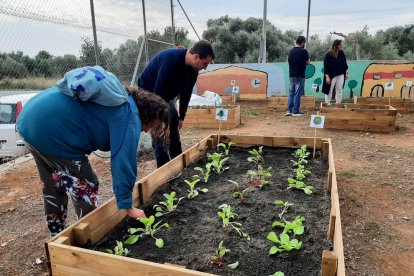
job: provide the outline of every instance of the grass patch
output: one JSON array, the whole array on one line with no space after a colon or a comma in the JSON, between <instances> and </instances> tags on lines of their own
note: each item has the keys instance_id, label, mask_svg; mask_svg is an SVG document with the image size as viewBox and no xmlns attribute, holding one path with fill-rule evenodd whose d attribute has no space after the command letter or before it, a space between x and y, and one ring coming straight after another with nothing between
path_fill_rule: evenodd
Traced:
<instances>
[{"instance_id":1,"label":"grass patch","mask_svg":"<svg viewBox=\"0 0 414 276\"><path fill-rule=\"evenodd\" d=\"M339 175L345 178L351 178L357 176L355 175L357 174L352 171L344 171L339 174Z\"/></svg>"},{"instance_id":2,"label":"grass patch","mask_svg":"<svg viewBox=\"0 0 414 276\"><path fill-rule=\"evenodd\" d=\"M379 223L371 221L368 221L364 224L363 228L366 234L369 236L374 238L380 236L381 232L381 226Z\"/></svg>"},{"instance_id":3,"label":"grass patch","mask_svg":"<svg viewBox=\"0 0 414 276\"><path fill-rule=\"evenodd\" d=\"M258 115L260 114L257 110L251 109L242 109L241 112L243 115Z\"/></svg>"},{"instance_id":4,"label":"grass patch","mask_svg":"<svg viewBox=\"0 0 414 276\"><path fill-rule=\"evenodd\" d=\"M33 77L30 77L21 79L9 78L5 78L0 80L0 90L43 90L54 86L55 84L60 78L53 78Z\"/></svg>"}]
</instances>

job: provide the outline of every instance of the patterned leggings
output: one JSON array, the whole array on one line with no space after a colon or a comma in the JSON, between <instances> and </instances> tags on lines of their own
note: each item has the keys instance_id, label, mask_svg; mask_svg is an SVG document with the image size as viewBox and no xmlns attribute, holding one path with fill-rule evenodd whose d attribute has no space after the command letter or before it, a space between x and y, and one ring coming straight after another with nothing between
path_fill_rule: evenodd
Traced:
<instances>
[{"instance_id":1,"label":"patterned leggings","mask_svg":"<svg viewBox=\"0 0 414 276\"><path fill-rule=\"evenodd\" d=\"M99 185L99 181L88 160L80 161L76 161L60 158L52 157L48 155L41 153L31 146L27 145L33 156L36 163L41 181L41 186L43 193L46 220L48 228L53 237L67 227L66 220L67 216L68 194L73 203L78 220L93 210L97 207L97 196Z\"/></svg>"}]
</instances>

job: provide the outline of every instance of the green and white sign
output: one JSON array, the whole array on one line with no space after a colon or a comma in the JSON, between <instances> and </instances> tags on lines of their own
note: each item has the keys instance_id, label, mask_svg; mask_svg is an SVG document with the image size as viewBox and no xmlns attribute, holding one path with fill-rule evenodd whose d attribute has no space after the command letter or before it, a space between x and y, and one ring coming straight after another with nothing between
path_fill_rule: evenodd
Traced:
<instances>
[{"instance_id":1,"label":"green and white sign","mask_svg":"<svg viewBox=\"0 0 414 276\"><path fill-rule=\"evenodd\" d=\"M221 121L227 121L228 115L228 109L217 108L216 111L216 115L215 119Z\"/></svg>"},{"instance_id":2,"label":"green and white sign","mask_svg":"<svg viewBox=\"0 0 414 276\"><path fill-rule=\"evenodd\" d=\"M310 127L315 128L324 128L324 126L325 116L319 115L311 115Z\"/></svg>"}]
</instances>

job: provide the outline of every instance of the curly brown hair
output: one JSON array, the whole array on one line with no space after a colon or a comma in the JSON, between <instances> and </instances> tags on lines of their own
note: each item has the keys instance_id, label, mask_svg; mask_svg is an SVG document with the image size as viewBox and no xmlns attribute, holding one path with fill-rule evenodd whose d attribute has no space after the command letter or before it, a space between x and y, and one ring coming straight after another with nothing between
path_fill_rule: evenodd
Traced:
<instances>
[{"instance_id":1,"label":"curly brown hair","mask_svg":"<svg viewBox=\"0 0 414 276\"><path fill-rule=\"evenodd\" d=\"M161 126L156 129L151 129L151 133L155 134L165 139L169 137L169 120L168 111L169 105L159 96L155 94L138 87L126 86L125 89L133 98L137 106L139 115L141 120L141 124L150 124L158 119L161 123Z\"/></svg>"}]
</instances>

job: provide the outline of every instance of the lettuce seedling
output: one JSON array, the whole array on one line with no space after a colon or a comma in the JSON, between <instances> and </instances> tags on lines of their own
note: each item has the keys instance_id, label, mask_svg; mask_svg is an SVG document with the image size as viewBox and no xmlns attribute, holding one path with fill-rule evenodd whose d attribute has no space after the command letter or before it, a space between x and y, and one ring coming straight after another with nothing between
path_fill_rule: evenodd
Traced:
<instances>
[{"instance_id":1,"label":"lettuce seedling","mask_svg":"<svg viewBox=\"0 0 414 276\"><path fill-rule=\"evenodd\" d=\"M148 218L140 218L139 221L144 224L145 228L129 228L128 231L132 236L131 236L123 243L126 244L135 244L138 240L144 236L149 235L156 240L155 243L158 248L162 248L164 246L164 242L163 239L159 238L155 238L155 236L154 236L157 231L163 227L168 228L170 224L166 223L165 223L159 226L159 224L163 221L160 221L154 224L155 220L155 216L151 216ZM133 235L137 233L140 233L137 235Z\"/></svg>"},{"instance_id":2,"label":"lettuce seedling","mask_svg":"<svg viewBox=\"0 0 414 276\"><path fill-rule=\"evenodd\" d=\"M220 148L221 146L225 152L225 155L228 156L229 154L230 149L231 145L235 145L237 143L231 142L230 141L227 145L223 143L219 143L217 146Z\"/></svg>"},{"instance_id":3,"label":"lettuce seedling","mask_svg":"<svg viewBox=\"0 0 414 276\"><path fill-rule=\"evenodd\" d=\"M226 162L229 158L230 157L226 157L222 159L222 153L219 153L215 152L215 153L207 155L209 160L211 160L211 164L213 168L214 171L219 174L228 169L230 168L228 167L223 167Z\"/></svg>"},{"instance_id":4,"label":"lettuce seedling","mask_svg":"<svg viewBox=\"0 0 414 276\"><path fill-rule=\"evenodd\" d=\"M242 191L240 188L240 184L234 181L230 180L228 180L229 182L234 184L236 187L236 191L232 193L233 198L239 199L240 200L240 204L244 204L245 203L245 199L246 193L251 189L248 187Z\"/></svg>"},{"instance_id":5,"label":"lettuce seedling","mask_svg":"<svg viewBox=\"0 0 414 276\"><path fill-rule=\"evenodd\" d=\"M283 205L284 208L282 212L278 214L279 218L282 219L283 215L287 212L288 208L294 204L287 202L289 201L284 202L281 200L276 200L274 203L274 204L279 205Z\"/></svg>"},{"instance_id":6,"label":"lettuce seedling","mask_svg":"<svg viewBox=\"0 0 414 276\"><path fill-rule=\"evenodd\" d=\"M239 235L239 236L247 238L247 240L250 240L250 236L239 229L242 225L241 223L229 221L232 219L234 219L237 214L233 213L230 205L224 204L223 204L219 206L220 211L216 214L221 218L223 223L223 227L226 227L230 225Z\"/></svg>"},{"instance_id":7,"label":"lettuce seedling","mask_svg":"<svg viewBox=\"0 0 414 276\"><path fill-rule=\"evenodd\" d=\"M290 188L296 189L304 190L305 194L309 195L313 193L313 186L307 185L302 181L297 180L292 178L288 178L288 182L289 186L287 189L292 189Z\"/></svg>"},{"instance_id":8,"label":"lettuce seedling","mask_svg":"<svg viewBox=\"0 0 414 276\"><path fill-rule=\"evenodd\" d=\"M264 158L262 156L263 150L263 146L260 146L258 150L254 149L248 151L252 156L247 158L248 162L254 163L256 166L256 168L259 164L264 162Z\"/></svg>"},{"instance_id":9,"label":"lettuce seedling","mask_svg":"<svg viewBox=\"0 0 414 276\"><path fill-rule=\"evenodd\" d=\"M277 272L276 272L272 275L268 275L271 276L285 276L285 274L283 272L279 271Z\"/></svg>"},{"instance_id":10,"label":"lettuce seedling","mask_svg":"<svg viewBox=\"0 0 414 276\"><path fill-rule=\"evenodd\" d=\"M202 188L195 188L195 185L201 180L195 176L193 176L192 181L185 179L184 182L189 186L190 190L186 190L189 192L187 196L189 198L187 199L192 199L198 196L200 191L204 193L208 192L208 189L206 188L200 189Z\"/></svg>"},{"instance_id":11,"label":"lettuce seedling","mask_svg":"<svg viewBox=\"0 0 414 276\"><path fill-rule=\"evenodd\" d=\"M207 163L205 167L206 167L206 172L204 172L203 168L199 167L197 167L193 168L197 171L201 172L202 176L202 178L199 176L197 177L201 178L205 183L207 183L210 176L211 170L212 163L211 165L211 163Z\"/></svg>"},{"instance_id":12,"label":"lettuce seedling","mask_svg":"<svg viewBox=\"0 0 414 276\"><path fill-rule=\"evenodd\" d=\"M307 177L306 176L311 174L311 171L309 170L304 169L304 166L302 165L297 165L299 166L295 169L294 170L296 174L296 180L302 180Z\"/></svg>"},{"instance_id":13,"label":"lettuce seedling","mask_svg":"<svg viewBox=\"0 0 414 276\"><path fill-rule=\"evenodd\" d=\"M157 213L156 211L155 217L159 217L169 213L175 210L177 207L179 203L184 197L178 198L176 198L176 191L175 193L174 191L169 194L164 194L163 196L168 200L164 202L163 201L159 202L159 205L154 205L153 208L156 209ZM179 201L176 203L175 205L175 201Z\"/></svg>"},{"instance_id":14,"label":"lettuce seedling","mask_svg":"<svg viewBox=\"0 0 414 276\"><path fill-rule=\"evenodd\" d=\"M292 231L294 235L302 235L304 232L304 227L302 224L302 222L306 219L302 216L296 216L295 220L292 222L286 221L283 223L279 221L276 221L272 223L272 227L280 227L284 228L282 233L290 234Z\"/></svg>"},{"instance_id":15,"label":"lettuce seedling","mask_svg":"<svg viewBox=\"0 0 414 276\"><path fill-rule=\"evenodd\" d=\"M228 249L223 245L223 241L222 240L219 244L218 248L215 251L215 255L210 257L212 258L211 259L212 263L218 266L222 266L223 262L223 258L226 253L230 252L230 249Z\"/></svg>"},{"instance_id":16,"label":"lettuce seedling","mask_svg":"<svg viewBox=\"0 0 414 276\"><path fill-rule=\"evenodd\" d=\"M269 255L273 255L273 254L294 250L292 249L298 250L302 247L302 242L300 242L296 239L291 240L287 233L281 233L279 237L279 239L275 232L270 232L267 237L268 240L273 242L277 245L271 247L270 252L269 250Z\"/></svg>"},{"instance_id":17,"label":"lettuce seedling","mask_svg":"<svg viewBox=\"0 0 414 276\"><path fill-rule=\"evenodd\" d=\"M307 151L307 147L306 145L302 145L301 148L297 149L294 153L293 156L299 159L297 160L299 161L290 160L293 162L295 166L297 166L308 163L309 162L305 159L309 156L310 153Z\"/></svg>"},{"instance_id":18,"label":"lettuce seedling","mask_svg":"<svg viewBox=\"0 0 414 276\"><path fill-rule=\"evenodd\" d=\"M117 245L115 247L113 252L111 249L106 249L106 251L107 253L119 256L125 256L129 255L130 251L126 248L124 248L124 244L120 241L116 241Z\"/></svg>"},{"instance_id":19,"label":"lettuce seedling","mask_svg":"<svg viewBox=\"0 0 414 276\"><path fill-rule=\"evenodd\" d=\"M260 189L263 185L267 185L270 183L264 178L271 177L272 175L269 171L273 168L271 167L267 168L267 170L264 170L262 166L260 165L257 166L257 171L249 170L248 169L247 176L250 180L251 185L254 187L260 187Z\"/></svg>"}]
</instances>

